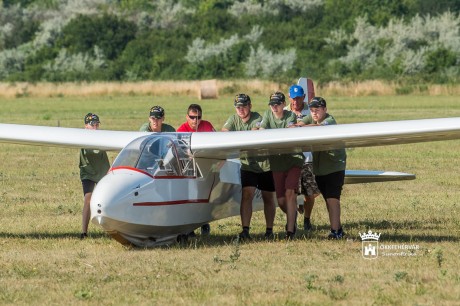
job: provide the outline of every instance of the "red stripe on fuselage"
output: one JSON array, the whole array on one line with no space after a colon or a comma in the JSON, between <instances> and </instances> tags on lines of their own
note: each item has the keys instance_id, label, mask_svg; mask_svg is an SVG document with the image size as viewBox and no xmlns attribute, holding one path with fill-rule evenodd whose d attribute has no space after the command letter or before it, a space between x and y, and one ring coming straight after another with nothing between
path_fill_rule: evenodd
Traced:
<instances>
[{"instance_id":1,"label":"red stripe on fuselage","mask_svg":"<svg viewBox=\"0 0 460 306\"><path fill-rule=\"evenodd\" d=\"M189 200L177 200L173 201L155 202L147 202L133 203L133 206L162 206L175 205L182 204L201 203L209 203L209 199L191 199Z\"/></svg>"},{"instance_id":2,"label":"red stripe on fuselage","mask_svg":"<svg viewBox=\"0 0 460 306\"><path fill-rule=\"evenodd\" d=\"M136 168L125 166L118 166L120 167L115 167L110 169L109 172L111 171L118 170L128 170L138 172L146 175L152 178L157 179L196 179L196 176L153 176L147 172Z\"/></svg>"}]
</instances>

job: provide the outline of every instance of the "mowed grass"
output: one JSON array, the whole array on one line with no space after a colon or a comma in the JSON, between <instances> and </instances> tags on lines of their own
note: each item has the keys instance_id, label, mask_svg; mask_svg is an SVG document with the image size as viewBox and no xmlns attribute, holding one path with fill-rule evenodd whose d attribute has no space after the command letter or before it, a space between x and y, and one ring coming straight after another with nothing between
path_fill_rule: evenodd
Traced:
<instances>
[{"instance_id":1,"label":"mowed grass","mask_svg":"<svg viewBox=\"0 0 460 306\"><path fill-rule=\"evenodd\" d=\"M351 185L345 185L342 201L342 218L347 239L340 241L326 241L329 225L324 201L319 197L313 212L314 231L308 234L300 229L302 222L300 218L297 240L284 242L285 216L277 210L275 230L277 237L272 243L262 239L265 227L263 213L255 212L252 222L253 241L239 244L234 238L240 230L239 216L211 223L211 236L192 239L187 246L174 245L155 249L128 249L111 239L99 227L90 224L90 239L79 240L83 198L78 171L78 150L6 144L0 144L0 304L60 304L221 305L311 305L382 305L431 304L458 305L460 298L459 246L460 234L460 186L459 161L460 140L348 150L348 169L392 170L415 173L418 177L413 181ZM190 103L200 103L204 110L204 117L220 129L228 116L234 112L231 96L224 96L216 100L199 101L189 97L114 96L87 98L28 98L0 100L0 122L71 127L83 127L83 115L93 111L100 115L103 129L136 130L147 120L149 107L161 104L166 110L166 122L176 127L185 120L185 110ZM454 96L374 96L370 97L326 97L330 112L341 123L446 117L460 117L460 101ZM378 259L369 260L362 258L362 244L359 234L369 230L380 233L380 245L416 245L419 249L404 255L383 256L386 251L380 250ZM262 112L267 108L267 96L251 96L254 110ZM109 153L112 160L117 153Z\"/></svg>"}]
</instances>

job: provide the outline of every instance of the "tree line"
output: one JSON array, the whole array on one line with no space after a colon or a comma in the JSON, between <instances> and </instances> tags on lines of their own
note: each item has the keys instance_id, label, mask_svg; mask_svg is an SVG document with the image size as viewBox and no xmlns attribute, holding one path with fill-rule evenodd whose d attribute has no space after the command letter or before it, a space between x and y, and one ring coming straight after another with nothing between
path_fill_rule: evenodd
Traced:
<instances>
[{"instance_id":1,"label":"tree line","mask_svg":"<svg viewBox=\"0 0 460 306\"><path fill-rule=\"evenodd\" d=\"M320 82L376 79L409 82L457 83L460 75L460 2L448 0L270 0L3 0L0 9L0 82L26 81L30 82L180 80L217 78L222 79L244 79L255 78L287 82L300 76L308 76Z\"/></svg>"}]
</instances>

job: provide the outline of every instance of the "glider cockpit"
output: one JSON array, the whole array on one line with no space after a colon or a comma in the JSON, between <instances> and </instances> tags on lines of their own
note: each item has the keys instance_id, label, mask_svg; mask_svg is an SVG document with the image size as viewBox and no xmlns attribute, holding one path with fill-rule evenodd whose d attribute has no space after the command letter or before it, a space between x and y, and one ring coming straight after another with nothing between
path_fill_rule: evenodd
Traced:
<instances>
[{"instance_id":1,"label":"glider cockpit","mask_svg":"<svg viewBox=\"0 0 460 306\"><path fill-rule=\"evenodd\" d=\"M201 176L199 169L191 153L189 144L191 133L163 133L161 134L155 134L138 138L133 141L122 150L112 165L112 169L119 168L135 168L155 178L168 177L197 177Z\"/></svg>"}]
</instances>

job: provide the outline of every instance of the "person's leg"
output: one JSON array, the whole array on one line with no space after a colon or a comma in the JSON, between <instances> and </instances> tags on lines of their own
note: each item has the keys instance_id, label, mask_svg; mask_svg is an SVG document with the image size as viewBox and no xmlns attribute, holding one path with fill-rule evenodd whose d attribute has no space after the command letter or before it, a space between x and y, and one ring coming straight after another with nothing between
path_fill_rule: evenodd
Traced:
<instances>
[{"instance_id":1,"label":"person's leg","mask_svg":"<svg viewBox=\"0 0 460 306\"><path fill-rule=\"evenodd\" d=\"M339 200L335 198L326 198L326 203L329 215L330 225L331 223L331 229L337 231L342 228L340 218L340 200Z\"/></svg>"},{"instance_id":2,"label":"person's leg","mask_svg":"<svg viewBox=\"0 0 460 306\"><path fill-rule=\"evenodd\" d=\"M263 191L262 192L262 196L264 204L264 212L266 223L266 230L264 235L265 239L272 239L274 238L273 231L274 221L276 213L275 194L275 192Z\"/></svg>"},{"instance_id":3,"label":"person's leg","mask_svg":"<svg viewBox=\"0 0 460 306\"><path fill-rule=\"evenodd\" d=\"M344 234L342 229L341 218L341 206L340 200L342 189L344 183L345 171L338 171L324 176L323 187L324 191L325 192L321 191L326 202L331 227L331 231L328 237L330 239L342 239Z\"/></svg>"},{"instance_id":4,"label":"person's leg","mask_svg":"<svg viewBox=\"0 0 460 306\"><path fill-rule=\"evenodd\" d=\"M304 196L304 206L303 204L304 210L304 230L310 230L312 229L311 220L311 215L312 211L315 201L315 195L310 195L312 196Z\"/></svg>"},{"instance_id":5,"label":"person's leg","mask_svg":"<svg viewBox=\"0 0 460 306\"><path fill-rule=\"evenodd\" d=\"M316 182L315 177L313 173L313 167L311 163L305 163L302 169L301 176L301 192L304 196L304 203L303 207L304 213L304 230L311 230L312 228L310 220L312 211L315 201L315 199L320 193L319 189Z\"/></svg>"},{"instance_id":6,"label":"person's leg","mask_svg":"<svg viewBox=\"0 0 460 306\"><path fill-rule=\"evenodd\" d=\"M258 175L258 185L257 187L261 190L263 203L264 203L264 214L266 222L266 226L265 237L267 239L273 239L273 231L274 221L276 213L275 194L275 185L272 171L267 172L263 172Z\"/></svg>"},{"instance_id":7,"label":"person's leg","mask_svg":"<svg viewBox=\"0 0 460 306\"><path fill-rule=\"evenodd\" d=\"M276 214L276 207L274 197L274 192L264 191L262 191L262 197L264 204L264 212L266 223L267 230L269 228L273 228L275 216Z\"/></svg>"},{"instance_id":8,"label":"person's leg","mask_svg":"<svg viewBox=\"0 0 460 306\"><path fill-rule=\"evenodd\" d=\"M242 227L250 227L250 223L252 216L252 202L255 192L256 187L247 186L249 187L243 187L242 190L242 197L241 201L240 210L241 221Z\"/></svg>"},{"instance_id":9,"label":"person's leg","mask_svg":"<svg viewBox=\"0 0 460 306\"><path fill-rule=\"evenodd\" d=\"M286 194L285 201L287 220L287 231L293 233L296 231L295 227L297 211L297 195L294 189L287 189L285 193Z\"/></svg>"},{"instance_id":10,"label":"person's leg","mask_svg":"<svg viewBox=\"0 0 460 306\"><path fill-rule=\"evenodd\" d=\"M298 194L303 194L305 198L307 195L305 194L306 188L305 184L306 182L304 177L305 173L305 170L307 166L307 164L304 164L303 168L302 166L301 174L299 179L299 183ZM304 209L305 199L303 203L298 204L298 213L302 215L303 213L304 215Z\"/></svg>"},{"instance_id":11,"label":"person's leg","mask_svg":"<svg viewBox=\"0 0 460 306\"><path fill-rule=\"evenodd\" d=\"M304 196L304 218L310 218L315 201L316 195L313 195L309 196Z\"/></svg>"},{"instance_id":12,"label":"person's leg","mask_svg":"<svg viewBox=\"0 0 460 306\"><path fill-rule=\"evenodd\" d=\"M280 197L278 198L277 196L277 200L278 206L285 214L287 214L286 199L285 197Z\"/></svg>"},{"instance_id":13,"label":"person's leg","mask_svg":"<svg viewBox=\"0 0 460 306\"><path fill-rule=\"evenodd\" d=\"M301 172L301 167L293 167L287 171L285 182L285 190L287 221L286 229L287 231L287 238L292 238L296 231L297 205L297 193L296 191Z\"/></svg>"},{"instance_id":14,"label":"person's leg","mask_svg":"<svg viewBox=\"0 0 460 306\"><path fill-rule=\"evenodd\" d=\"M83 181L82 179L82 183L84 198L84 204L82 212L82 231L80 237L81 239L86 238L90 219L91 212L90 209L90 204L92 193L95 187L96 183L90 180L84 179Z\"/></svg>"},{"instance_id":15,"label":"person's leg","mask_svg":"<svg viewBox=\"0 0 460 306\"><path fill-rule=\"evenodd\" d=\"M91 215L90 208L90 199L91 201L92 192L87 192L89 193L85 193L84 198L84 205L82 213L82 234L87 234L88 230L89 223L90 219L90 213Z\"/></svg>"},{"instance_id":16,"label":"person's leg","mask_svg":"<svg viewBox=\"0 0 460 306\"><path fill-rule=\"evenodd\" d=\"M239 234L240 239L249 239L250 237L249 232L250 228L250 224L252 216L252 203L254 196L257 184L257 174L246 170L241 170L240 172L242 188L242 192L240 206L240 216L241 220L242 230Z\"/></svg>"},{"instance_id":17,"label":"person's leg","mask_svg":"<svg viewBox=\"0 0 460 306\"><path fill-rule=\"evenodd\" d=\"M285 187L286 173L284 172L277 171L273 171L273 177L275 188L278 205L281 210L285 213L287 213L286 203L285 196Z\"/></svg>"}]
</instances>

